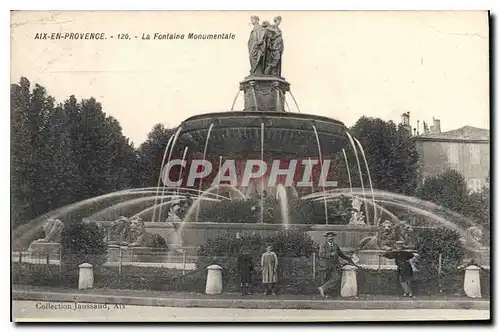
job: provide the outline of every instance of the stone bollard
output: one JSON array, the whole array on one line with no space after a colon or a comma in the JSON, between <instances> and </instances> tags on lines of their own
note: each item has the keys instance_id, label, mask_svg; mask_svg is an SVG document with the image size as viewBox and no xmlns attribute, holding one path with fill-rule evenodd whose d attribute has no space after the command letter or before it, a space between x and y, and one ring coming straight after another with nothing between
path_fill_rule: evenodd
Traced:
<instances>
[{"instance_id":1,"label":"stone bollard","mask_svg":"<svg viewBox=\"0 0 500 332\"><path fill-rule=\"evenodd\" d=\"M357 277L356 273L357 267L351 265L347 265L343 267L342 279L341 284L341 297L356 297L358 292L357 281Z\"/></svg>"},{"instance_id":2,"label":"stone bollard","mask_svg":"<svg viewBox=\"0 0 500 332\"><path fill-rule=\"evenodd\" d=\"M218 294L222 294L222 269L220 266L216 265L212 265L207 267L208 273L207 272L206 289L206 294L213 295Z\"/></svg>"},{"instance_id":3,"label":"stone bollard","mask_svg":"<svg viewBox=\"0 0 500 332\"><path fill-rule=\"evenodd\" d=\"M464 286L464 290L466 295L471 298L481 298L480 275L480 267L474 265L470 265L465 269Z\"/></svg>"},{"instance_id":4,"label":"stone bollard","mask_svg":"<svg viewBox=\"0 0 500 332\"><path fill-rule=\"evenodd\" d=\"M78 266L79 268L79 289L84 289L93 288L94 279L93 272L93 267L91 264L87 263L83 263Z\"/></svg>"}]
</instances>

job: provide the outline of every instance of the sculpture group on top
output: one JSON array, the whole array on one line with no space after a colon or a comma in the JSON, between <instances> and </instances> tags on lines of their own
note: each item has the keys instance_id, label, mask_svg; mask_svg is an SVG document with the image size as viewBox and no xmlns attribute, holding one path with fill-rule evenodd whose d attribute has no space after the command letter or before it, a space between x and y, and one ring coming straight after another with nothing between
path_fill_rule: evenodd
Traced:
<instances>
[{"instance_id":1,"label":"sculpture group on top","mask_svg":"<svg viewBox=\"0 0 500 332\"><path fill-rule=\"evenodd\" d=\"M281 30L279 26L282 20L280 16L274 18L274 24L270 24L268 21L264 21L261 26L259 16L251 16L251 22L253 26L253 30L251 31L248 43L248 48L251 68L250 73L255 76L266 75L281 77L282 54L284 50L282 34Z\"/></svg>"}]
</instances>

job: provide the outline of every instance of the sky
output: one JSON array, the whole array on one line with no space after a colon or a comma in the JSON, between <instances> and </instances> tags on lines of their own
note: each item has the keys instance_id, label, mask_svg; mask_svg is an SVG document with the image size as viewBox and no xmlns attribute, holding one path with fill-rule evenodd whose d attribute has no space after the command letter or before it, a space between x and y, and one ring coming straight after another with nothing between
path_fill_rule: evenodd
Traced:
<instances>
[{"instance_id":1,"label":"sky","mask_svg":"<svg viewBox=\"0 0 500 332\"><path fill-rule=\"evenodd\" d=\"M49 95L62 102L73 94L79 99L94 97L101 103L105 112L119 120L125 134L137 146L144 141L154 124L161 123L168 127L178 126L184 119L197 114L230 110L240 83L249 73L247 42L251 29L250 16L257 15L263 21L281 15L284 46L282 74L291 85L291 91L298 103L300 112L326 116L342 121L349 127L362 115L400 122L402 112L410 112L411 122L415 127L417 120L431 124L433 117L440 119L443 132L467 125L489 129L489 33L487 12L355 12L301 11L265 12L140 12L13 12L11 19L11 83L17 83L22 76L45 87ZM36 40L35 33L59 33L93 32L106 34L106 40ZM229 40L188 40L186 35L190 33L234 33L236 38ZM157 33L186 34L185 40L143 40L141 35ZM235 109L243 109L243 98L240 93ZM118 40L118 34L129 34L131 40ZM289 95L288 103L293 111L298 111Z\"/></svg>"}]
</instances>

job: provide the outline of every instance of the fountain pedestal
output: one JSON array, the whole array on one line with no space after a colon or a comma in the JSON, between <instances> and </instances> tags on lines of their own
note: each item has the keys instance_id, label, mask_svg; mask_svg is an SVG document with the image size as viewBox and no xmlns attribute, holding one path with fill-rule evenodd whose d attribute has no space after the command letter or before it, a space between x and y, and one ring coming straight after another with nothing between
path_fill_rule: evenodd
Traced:
<instances>
[{"instance_id":1,"label":"fountain pedestal","mask_svg":"<svg viewBox=\"0 0 500 332\"><path fill-rule=\"evenodd\" d=\"M253 111L266 112L270 111L285 112L285 93L289 91L290 85L285 79L274 76L249 76L242 82L240 82L240 90L244 92L244 111Z\"/></svg>"},{"instance_id":2,"label":"fountain pedestal","mask_svg":"<svg viewBox=\"0 0 500 332\"><path fill-rule=\"evenodd\" d=\"M343 267L343 268L341 284L341 296L344 297L356 297L357 295L358 290L357 283L357 277L356 272L357 268L355 266L347 265Z\"/></svg>"},{"instance_id":3,"label":"fountain pedestal","mask_svg":"<svg viewBox=\"0 0 500 332\"><path fill-rule=\"evenodd\" d=\"M471 265L473 266L469 266L465 269L464 284L464 291L467 296L471 298L481 298L480 275L480 268L477 266Z\"/></svg>"},{"instance_id":4,"label":"fountain pedestal","mask_svg":"<svg viewBox=\"0 0 500 332\"><path fill-rule=\"evenodd\" d=\"M222 269L220 266L216 265L212 265L207 267L208 272L207 273L206 288L205 293L210 295L221 294L222 294L223 287L222 280Z\"/></svg>"}]
</instances>

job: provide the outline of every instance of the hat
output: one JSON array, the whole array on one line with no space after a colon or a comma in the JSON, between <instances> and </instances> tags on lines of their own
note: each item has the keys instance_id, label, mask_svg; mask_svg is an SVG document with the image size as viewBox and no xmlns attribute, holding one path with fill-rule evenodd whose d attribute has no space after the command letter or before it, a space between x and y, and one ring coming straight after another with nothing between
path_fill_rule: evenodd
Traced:
<instances>
[{"instance_id":1,"label":"hat","mask_svg":"<svg viewBox=\"0 0 500 332\"><path fill-rule=\"evenodd\" d=\"M335 236L338 234L332 231L329 232L327 232L323 235L326 237L330 235Z\"/></svg>"}]
</instances>

